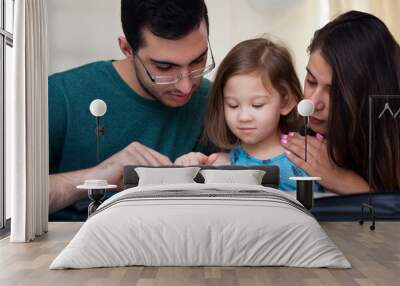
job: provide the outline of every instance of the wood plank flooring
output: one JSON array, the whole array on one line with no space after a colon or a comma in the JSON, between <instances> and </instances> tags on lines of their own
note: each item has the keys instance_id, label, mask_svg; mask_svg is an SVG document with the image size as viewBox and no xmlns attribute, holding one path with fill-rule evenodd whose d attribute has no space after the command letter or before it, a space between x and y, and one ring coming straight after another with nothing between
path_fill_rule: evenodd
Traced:
<instances>
[{"instance_id":1,"label":"wood plank flooring","mask_svg":"<svg viewBox=\"0 0 400 286\"><path fill-rule=\"evenodd\" d=\"M50 285L54 286L69 285L130 285L143 286L216 285L238 286L287 285L305 285L309 286L326 285L354 285L369 286L373 285L382 286L400 285L400 222L377 222L376 231L369 231L369 222L362 226L355 222L331 222L321 224L330 237L344 253L354 267L348 270L338 269L315 269L280 267L129 267L74 270L48 270L49 265L70 240L80 227L82 223L49 223L49 233L31 243L25 244L10 244L8 238L0 240L0 286L35 285Z\"/></svg>"}]
</instances>

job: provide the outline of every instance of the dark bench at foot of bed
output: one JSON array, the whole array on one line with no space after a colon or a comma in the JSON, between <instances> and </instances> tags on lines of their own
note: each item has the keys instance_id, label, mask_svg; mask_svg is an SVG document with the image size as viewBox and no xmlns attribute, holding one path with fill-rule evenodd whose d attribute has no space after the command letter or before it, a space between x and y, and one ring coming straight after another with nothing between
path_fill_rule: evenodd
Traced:
<instances>
[{"instance_id":1,"label":"dark bench at foot of bed","mask_svg":"<svg viewBox=\"0 0 400 286\"><path fill-rule=\"evenodd\" d=\"M342 195L340 196L326 197L315 199L313 208L311 211L318 221L355 221L361 218L361 205L369 202L369 193L364 194ZM400 193L386 192L380 192L371 194L371 202L375 212L376 220L400 220Z\"/></svg>"}]
</instances>

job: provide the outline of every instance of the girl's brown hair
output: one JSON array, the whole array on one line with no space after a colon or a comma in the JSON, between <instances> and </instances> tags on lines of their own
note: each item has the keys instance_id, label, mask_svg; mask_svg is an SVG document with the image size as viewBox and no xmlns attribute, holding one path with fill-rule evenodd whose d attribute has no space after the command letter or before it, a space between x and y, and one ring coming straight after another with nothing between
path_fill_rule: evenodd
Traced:
<instances>
[{"instance_id":1,"label":"girl's brown hair","mask_svg":"<svg viewBox=\"0 0 400 286\"><path fill-rule=\"evenodd\" d=\"M287 49L265 38L258 38L244 41L238 44L229 52L220 65L209 96L207 111L205 119L204 139L209 141L222 150L230 150L237 142L237 138L230 130L225 120L224 111L224 96L223 91L226 84L229 79L234 76L258 72L260 75L264 84L269 80L273 86L283 98L288 99L293 95L298 102L303 97L300 83L293 66L291 55ZM282 132L297 131L299 120L296 110L292 110L289 114L280 118L279 127Z\"/></svg>"}]
</instances>

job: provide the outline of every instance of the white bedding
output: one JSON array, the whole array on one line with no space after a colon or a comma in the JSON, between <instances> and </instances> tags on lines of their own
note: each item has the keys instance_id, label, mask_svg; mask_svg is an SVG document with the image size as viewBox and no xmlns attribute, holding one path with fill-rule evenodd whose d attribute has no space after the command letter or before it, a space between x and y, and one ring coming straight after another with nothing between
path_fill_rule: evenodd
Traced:
<instances>
[{"instance_id":1,"label":"white bedding","mask_svg":"<svg viewBox=\"0 0 400 286\"><path fill-rule=\"evenodd\" d=\"M198 184L194 183L157 186L142 186L129 189L115 195L103 203L95 214L89 218L72 240L51 264L50 269L108 267L133 265L160 266L216 265L223 266L281 266L351 268L350 264L313 217L293 197L275 189L252 185L224 184ZM173 196L165 195L170 192Z\"/></svg>"}]
</instances>

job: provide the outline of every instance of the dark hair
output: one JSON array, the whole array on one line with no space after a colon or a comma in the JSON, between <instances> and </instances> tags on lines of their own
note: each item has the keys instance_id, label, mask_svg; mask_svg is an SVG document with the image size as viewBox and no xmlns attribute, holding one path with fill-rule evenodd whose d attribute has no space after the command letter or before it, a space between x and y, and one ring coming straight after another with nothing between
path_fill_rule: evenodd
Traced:
<instances>
[{"instance_id":1,"label":"dark hair","mask_svg":"<svg viewBox=\"0 0 400 286\"><path fill-rule=\"evenodd\" d=\"M167 39L175 40L183 37L199 26L203 19L206 21L207 31L209 27L207 9L204 0L121 0L121 14L122 28L129 44L133 50L138 50L143 44L143 29L147 28L155 35Z\"/></svg>"},{"instance_id":2,"label":"dark hair","mask_svg":"<svg viewBox=\"0 0 400 286\"><path fill-rule=\"evenodd\" d=\"M351 11L341 15L320 29L316 31L309 47L310 53L320 49L322 55L332 69L332 75L327 136L328 140L328 151L331 158L339 167L353 170L368 181L369 103L369 95L376 95L382 99L372 115L376 118L378 110L382 110L383 103L388 98L384 95L400 95L400 49L399 45L383 22L371 14L355 11ZM383 118L372 122L375 131L372 168L373 176L371 184L373 190L400 191L400 123L392 118Z\"/></svg>"},{"instance_id":3,"label":"dark hair","mask_svg":"<svg viewBox=\"0 0 400 286\"><path fill-rule=\"evenodd\" d=\"M257 38L244 41L238 44L228 53L219 66L209 97L208 102L207 113L205 119L204 141L208 140L218 147L223 150L230 150L237 142L237 138L230 130L225 120L224 111L224 97L223 90L228 80L235 75L246 74L258 71L264 83L269 80L282 97L295 96L297 101L301 100L302 96L301 86L293 65L291 56L286 48L264 38ZM294 131L298 129L298 116L296 111L292 110L289 114L280 118L279 127L282 132Z\"/></svg>"}]
</instances>

